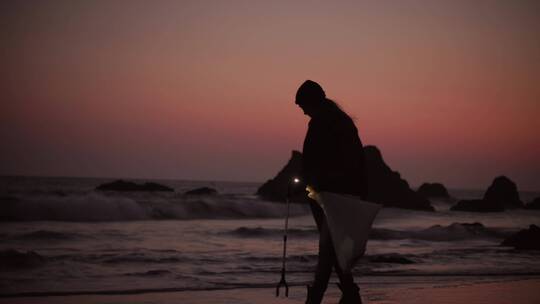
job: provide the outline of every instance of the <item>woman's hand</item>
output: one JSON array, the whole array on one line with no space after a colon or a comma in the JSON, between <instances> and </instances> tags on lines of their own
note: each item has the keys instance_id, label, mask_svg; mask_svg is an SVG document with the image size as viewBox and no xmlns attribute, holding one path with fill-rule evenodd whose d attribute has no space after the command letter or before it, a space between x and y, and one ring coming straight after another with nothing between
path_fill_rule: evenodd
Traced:
<instances>
[{"instance_id":1,"label":"woman's hand","mask_svg":"<svg viewBox=\"0 0 540 304\"><path fill-rule=\"evenodd\" d=\"M316 192L313 186L309 185L306 186L306 191L308 191L308 195L307 196L312 199L315 199Z\"/></svg>"}]
</instances>

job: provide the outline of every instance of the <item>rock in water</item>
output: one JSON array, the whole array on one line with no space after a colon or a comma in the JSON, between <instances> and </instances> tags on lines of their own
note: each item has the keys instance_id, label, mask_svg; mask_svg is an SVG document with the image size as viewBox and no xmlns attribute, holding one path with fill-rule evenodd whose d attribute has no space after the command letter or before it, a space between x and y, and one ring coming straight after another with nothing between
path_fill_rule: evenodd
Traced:
<instances>
[{"instance_id":1,"label":"rock in water","mask_svg":"<svg viewBox=\"0 0 540 304\"><path fill-rule=\"evenodd\" d=\"M495 178L490 186L487 190L484 196L484 200L491 202L494 204L500 204L504 206L504 208L522 208L523 204L520 199L516 184L505 176L500 176Z\"/></svg>"},{"instance_id":2,"label":"rock in water","mask_svg":"<svg viewBox=\"0 0 540 304\"><path fill-rule=\"evenodd\" d=\"M417 191L418 194L426 198L433 197L439 197L448 198L449 196L448 192L444 185L440 183L423 183L419 188Z\"/></svg>"},{"instance_id":3,"label":"rock in water","mask_svg":"<svg viewBox=\"0 0 540 304\"><path fill-rule=\"evenodd\" d=\"M501 244L503 246L510 246L515 248L519 250L540 250L540 227L534 225L530 225L529 229L520 230L520 231L504 240Z\"/></svg>"},{"instance_id":4,"label":"rock in water","mask_svg":"<svg viewBox=\"0 0 540 304\"><path fill-rule=\"evenodd\" d=\"M144 184L138 184L131 182L120 180L112 182L103 184L96 187L96 190L105 191L120 191L124 192L139 191L175 191L172 188L159 184L151 182L148 182Z\"/></svg>"},{"instance_id":5,"label":"rock in water","mask_svg":"<svg viewBox=\"0 0 540 304\"><path fill-rule=\"evenodd\" d=\"M299 175L301 170L302 162L302 153L293 149L291 157L287 163L279 172L276 177L267 181L258 189L256 194L267 200L276 201L285 201L287 193L287 189L292 178Z\"/></svg>"},{"instance_id":6,"label":"rock in water","mask_svg":"<svg viewBox=\"0 0 540 304\"><path fill-rule=\"evenodd\" d=\"M184 195L216 195L219 193L215 189L207 187L200 187L202 188L198 188L191 190L185 192Z\"/></svg>"},{"instance_id":7,"label":"rock in water","mask_svg":"<svg viewBox=\"0 0 540 304\"><path fill-rule=\"evenodd\" d=\"M465 200L459 201L456 205L452 206L450 210L459 211L486 212L498 212L506 210L504 209L520 208L524 206L520 199L516 184L506 177L504 176L500 176L495 178L485 193L483 199Z\"/></svg>"},{"instance_id":8,"label":"rock in water","mask_svg":"<svg viewBox=\"0 0 540 304\"><path fill-rule=\"evenodd\" d=\"M536 210L540 210L540 197L538 197L534 199L534 200L527 204L525 206L526 209Z\"/></svg>"},{"instance_id":9,"label":"rock in water","mask_svg":"<svg viewBox=\"0 0 540 304\"><path fill-rule=\"evenodd\" d=\"M364 151L365 155L368 184L368 200L374 202L383 204L384 206L401 208L433 211L434 209L428 200L418 194L410 188L407 182L401 178L399 173L391 170L385 163L380 152L376 146L365 146ZM286 197L288 184L294 176L298 176L301 171L302 161L302 154L297 151L293 151L290 159L275 178L271 179L266 182L258 189L257 194L264 199L278 201L284 201ZM305 199L305 194L302 193L302 196L292 200L299 201Z\"/></svg>"},{"instance_id":10,"label":"rock in water","mask_svg":"<svg viewBox=\"0 0 540 304\"><path fill-rule=\"evenodd\" d=\"M408 182L402 178L398 172L392 170L384 161L381 153L377 147L373 146L366 146L364 149L367 173L368 185L368 201L380 203L387 207L395 207L399 208L423 210L433 211L434 209L428 200L417 193L410 188Z\"/></svg>"}]
</instances>

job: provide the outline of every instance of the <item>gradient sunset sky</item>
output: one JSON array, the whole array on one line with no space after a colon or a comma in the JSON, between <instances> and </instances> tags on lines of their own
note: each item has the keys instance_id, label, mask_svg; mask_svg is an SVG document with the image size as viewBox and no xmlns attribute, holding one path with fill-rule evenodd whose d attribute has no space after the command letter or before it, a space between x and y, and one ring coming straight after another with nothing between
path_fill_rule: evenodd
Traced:
<instances>
[{"instance_id":1,"label":"gradient sunset sky","mask_svg":"<svg viewBox=\"0 0 540 304\"><path fill-rule=\"evenodd\" d=\"M363 144L378 146L390 167L398 171L413 186L436 181L451 187L486 189L494 177L504 174L516 182L520 190L540 190L540 1L109 1L1 1L0 6L1 59L0 175L124 177L246 181L263 181L274 176L288 160L292 149L301 150L308 119L294 103L295 90L307 78L321 83L327 94L355 118Z\"/></svg>"}]
</instances>

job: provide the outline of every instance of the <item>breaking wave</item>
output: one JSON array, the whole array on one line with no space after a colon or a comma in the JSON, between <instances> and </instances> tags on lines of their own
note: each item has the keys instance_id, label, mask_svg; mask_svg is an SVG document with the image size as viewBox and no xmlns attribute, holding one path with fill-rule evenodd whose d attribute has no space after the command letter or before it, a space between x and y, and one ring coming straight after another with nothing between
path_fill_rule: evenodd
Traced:
<instances>
[{"instance_id":1,"label":"breaking wave","mask_svg":"<svg viewBox=\"0 0 540 304\"><path fill-rule=\"evenodd\" d=\"M63 232L44 230L39 230L32 232L18 235L6 236L10 240L45 241L67 241L79 239L86 239L91 237L76 233Z\"/></svg>"},{"instance_id":2,"label":"breaking wave","mask_svg":"<svg viewBox=\"0 0 540 304\"><path fill-rule=\"evenodd\" d=\"M160 196L131 196L111 195L93 192L83 194L59 196L53 195L20 197L0 200L0 221L35 221L42 220L65 221L122 221L160 219L213 219L236 218L264 218L281 217L285 215L284 204L259 200L255 197L238 196L238 197L227 195L219 196L189 197L178 195L168 197ZM308 214L309 206L291 204L291 216Z\"/></svg>"},{"instance_id":3,"label":"breaking wave","mask_svg":"<svg viewBox=\"0 0 540 304\"><path fill-rule=\"evenodd\" d=\"M377 229L373 229L370 235L370 239L383 240L390 240L413 239L437 242L465 240L472 239L499 239L508 236L510 232L502 229L492 228L488 228L480 223L453 223L447 226L435 225L425 229L420 230L404 231L394 230L381 228Z\"/></svg>"},{"instance_id":4,"label":"breaking wave","mask_svg":"<svg viewBox=\"0 0 540 304\"><path fill-rule=\"evenodd\" d=\"M154 269L156 270L151 270L143 272L136 272L123 274L126 276L135 276L150 277L161 276L171 274L171 271L163 269Z\"/></svg>"},{"instance_id":5,"label":"breaking wave","mask_svg":"<svg viewBox=\"0 0 540 304\"><path fill-rule=\"evenodd\" d=\"M27 251L25 252L11 249L0 251L0 268L8 270L18 269L25 268L32 268L37 267L42 265L46 262L46 258L33 251Z\"/></svg>"},{"instance_id":6,"label":"breaking wave","mask_svg":"<svg viewBox=\"0 0 540 304\"><path fill-rule=\"evenodd\" d=\"M489 228L480 223L453 223L447 226L436 225L422 230L410 230L406 231L381 228L373 228L370 234L370 239L377 240L398 240L411 239L438 242L474 239L500 239L508 236L511 232L503 229ZM283 234L283 229L278 229L258 227L240 227L233 230L219 233L233 236L245 238L277 237ZM317 229L293 229L288 229L288 234L294 237L310 237L317 236Z\"/></svg>"},{"instance_id":7,"label":"breaking wave","mask_svg":"<svg viewBox=\"0 0 540 304\"><path fill-rule=\"evenodd\" d=\"M220 234L232 235L232 236L249 238L254 237L270 237L279 236L283 235L284 231L283 229L274 229L259 227L240 227L231 231L221 232ZM295 237L313 237L317 235L317 229L305 229L289 228L288 231L288 235Z\"/></svg>"},{"instance_id":8,"label":"breaking wave","mask_svg":"<svg viewBox=\"0 0 540 304\"><path fill-rule=\"evenodd\" d=\"M101 262L105 264L132 263L139 264L150 264L148 263L161 264L176 263L185 261L184 257L175 255L159 256L154 256L143 254L132 253L132 254L121 255L105 258Z\"/></svg>"}]
</instances>

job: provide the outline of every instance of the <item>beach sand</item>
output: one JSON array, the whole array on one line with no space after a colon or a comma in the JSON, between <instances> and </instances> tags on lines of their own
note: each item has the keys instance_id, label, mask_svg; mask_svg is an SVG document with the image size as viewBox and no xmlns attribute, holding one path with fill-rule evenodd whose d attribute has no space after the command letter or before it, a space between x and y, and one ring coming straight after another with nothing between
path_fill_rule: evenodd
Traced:
<instances>
[{"instance_id":1,"label":"beach sand","mask_svg":"<svg viewBox=\"0 0 540 304\"><path fill-rule=\"evenodd\" d=\"M540 304L540 278L533 278L486 282L460 283L459 281L436 284L405 283L387 284L383 286L361 286L363 303L394 304L430 303L437 304L485 304ZM0 299L0 303L25 304L56 303L60 304L69 303L122 303L167 304L171 303L196 304L210 303L217 304L235 303L240 304L263 304L278 303L299 304L305 302L306 288L301 286L290 287L289 298L275 298L274 288L247 288L223 290L199 291L165 292L148 293L125 295L83 295L36 297L4 298ZM332 284L327 291L323 303L338 303L341 292Z\"/></svg>"}]
</instances>

